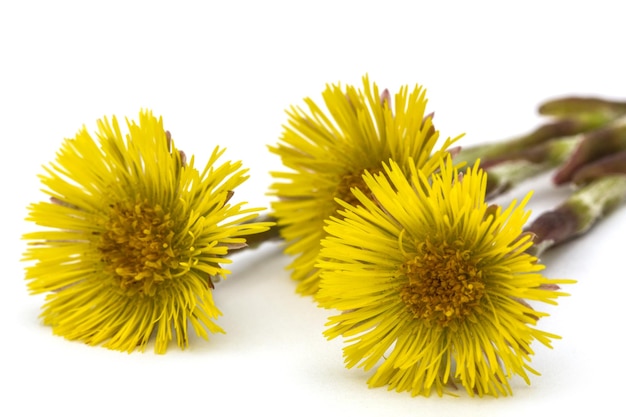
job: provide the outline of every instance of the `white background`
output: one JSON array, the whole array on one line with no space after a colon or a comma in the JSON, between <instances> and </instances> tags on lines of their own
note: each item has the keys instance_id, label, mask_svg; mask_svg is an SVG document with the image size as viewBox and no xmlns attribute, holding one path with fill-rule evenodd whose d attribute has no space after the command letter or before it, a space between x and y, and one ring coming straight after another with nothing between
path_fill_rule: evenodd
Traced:
<instances>
[{"instance_id":1,"label":"white background","mask_svg":"<svg viewBox=\"0 0 626 417\"><path fill-rule=\"evenodd\" d=\"M373 1L345 2L337 1L66 2L3 1L0 6L0 133L2 137L2 272L0 282L0 350L0 415L211 415L474 416L530 416L595 412L601 415L623 415L623 383L626 367L623 357L624 282L623 261L626 208L621 207L584 238L545 255L546 275L579 280L539 326L563 336L552 351L537 345L532 365L544 374L527 387L519 378L512 381L514 396L505 398L419 397L366 387L367 372L344 369L340 340L328 342L321 336L328 313L294 292L295 285L284 268L290 262L275 243L233 258L232 276L215 290L216 303L224 314L218 321L228 334L213 336L209 343L194 339L188 351L172 347L167 355L121 353L70 342L54 335L38 319L42 297L28 295L23 277L21 234L31 226L23 221L28 203L42 199L37 178L42 165L52 160L64 137L72 137L84 123L93 131L96 119L106 115L135 118L142 107L163 116L179 147L204 162L215 145L227 146L227 158L243 161L253 176L235 195L255 206L268 206L269 171L282 168L265 146L276 143L286 119L284 109L308 96L318 100L326 82L359 83L363 74L394 92L400 85L421 83L428 89L429 107L444 138L466 132L462 145L497 140L528 131L542 121L535 112L543 99L572 94L626 99L623 12L617 1L533 1L519 2ZM502 201L536 190L531 205L535 215L559 202L570 190L552 188L548 175L517 189Z\"/></svg>"}]
</instances>

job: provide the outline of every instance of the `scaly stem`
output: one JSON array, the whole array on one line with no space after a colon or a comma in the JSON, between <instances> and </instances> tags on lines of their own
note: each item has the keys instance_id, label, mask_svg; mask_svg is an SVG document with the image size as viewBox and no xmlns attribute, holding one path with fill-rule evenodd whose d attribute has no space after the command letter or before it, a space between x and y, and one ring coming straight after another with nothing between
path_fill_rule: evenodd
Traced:
<instances>
[{"instance_id":1,"label":"scaly stem","mask_svg":"<svg viewBox=\"0 0 626 417\"><path fill-rule=\"evenodd\" d=\"M572 181L579 171L589 164L615 154L626 150L626 117L622 117L601 128L584 134L584 138L571 156L563 166L559 168L554 177L555 184L563 184Z\"/></svg>"},{"instance_id":2,"label":"scaly stem","mask_svg":"<svg viewBox=\"0 0 626 417\"><path fill-rule=\"evenodd\" d=\"M487 198L492 198L507 191L521 182L535 176L561 165L574 151L582 139L581 135L555 140L537 145L523 152L518 153L516 157L492 166L484 167L488 174L487 193Z\"/></svg>"},{"instance_id":3,"label":"scaly stem","mask_svg":"<svg viewBox=\"0 0 626 417\"><path fill-rule=\"evenodd\" d=\"M473 165L476 160L480 159L483 166L490 165L515 157L518 153L523 152L540 144L545 144L552 140L575 135L596 128L601 125L594 123L590 123L574 119L563 119L542 125L533 131L525 135L506 140L463 148L454 159L461 161L466 161L469 166Z\"/></svg>"},{"instance_id":4,"label":"scaly stem","mask_svg":"<svg viewBox=\"0 0 626 417\"><path fill-rule=\"evenodd\" d=\"M555 120L545 123L527 134L507 140L464 148L456 159L460 161L466 161L470 166L479 158L484 166L492 165L497 161L504 161L539 144L545 143L555 139L571 136L597 129L626 115L626 102L613 101L596 98L574 97L565 97L544 102L539 108L539 114L556 118Z\"/></svg>"},{"instance_id":5,"label":"scaly stem","mask_svg":"<svg viewBox=\"0 0 626 417\"><path fill-rule=\"evenodd\" d=\"M280 229L276 222L276 218L271 214L263 214L250 221L252 223L271 223L267 231L246 236L246 245L240 248L237 248L233 251L237 251L249 249L255 249L265 242L281 239L280 234Z\"/></svg>"},{"instance_id":6,"label":"scaly stem","mask_svg":"<svg viewBox=\"0 0 626 417\"><path fill-rule=\"evenodd\" d=\"M577 170L572 177L572 183L579 185L583 185L597 178L614 174L621 174L626 175L626 150L618 152L588 163Z\"/></svg>"},{"instance_id":7,"label":"scaly stem","mask_svg":"<svg viewBox=\"0 0 626 417\"><path fill-rule=\"evenodd\" d=\"M553 210L541 214L525 231L535 234L533 241L535 245L531 248L534 255L538 256L547 249L584 234L588 232L594 224L607 214L616 208L620 203L626 199L626 175L610 175L598 178L576 191L563 203Z\"/></svg>"},{"instance_id":8,"label":"scaly stem","mask_svg":"<svg viewBox=\"0 0 626 417\"><path fill-rule=\"evenodd\" d=\"M626 102L610 100L592 97L577 97L573 96L548 100L539 106L538 112L540 115L556 117L574 117L578 119L613 120L626 114Z\"/></svg>"}]
</instances>

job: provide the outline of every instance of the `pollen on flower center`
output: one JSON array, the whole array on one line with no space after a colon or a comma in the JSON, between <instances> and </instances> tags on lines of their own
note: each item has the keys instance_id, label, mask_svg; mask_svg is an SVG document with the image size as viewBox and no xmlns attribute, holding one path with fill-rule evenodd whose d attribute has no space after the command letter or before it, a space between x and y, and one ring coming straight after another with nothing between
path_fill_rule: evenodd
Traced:
<instances>
[{"instance_id":1,"label":"pollen on flower center","mask_svg":"<svg viewBox=\"0 0 626 417\"><path fill-rule=\"evenodd\" d=\"M462 249L462 242L434 244L427 240L419 245L417 255L402 265L401 271L408 279L408 284L403 287L400 292L401 298L416 318L424 319L442 326L448 326L453 320L465 317L477 308L484 293L485 286L483 282L482 272L471 259L469 251Z\"/></svg>"},{"instance_id":2,"label":"pollen on flower center","mask_svg":"<svg viewBox=\"0 0 626 417\"><path fill-rule=\"evenodd\" d=\"M359 200L354 195L351 190L353 188L357 188L367 195L371 200L373 197L363 179L363 174L367 171L374 175L382 171L381 167L372 169L364 169L358 172L344 175L339 182L336 189L333 197L338 198L354 206L360 205Z\"/></svg>"},{"instance_id":3,"label":"pollen on flower center","mask_svg":"<svg viewBox=\"0 0 626 417\"><path fill-rule=\"evenodd\" d=\"M158 284L172 277L170 269L178 267L178 262L172 246L172 239L174 235L173 227L174 223L169 213L165 213L160 205L151 206L145 202L129 202L117 203L110 206L109 217L104 226L105 231L102 235L99 247L105 267L105 271L109 272L121 289L130 294L137 294L154 295Z\"/></svg>"}]
</instances>

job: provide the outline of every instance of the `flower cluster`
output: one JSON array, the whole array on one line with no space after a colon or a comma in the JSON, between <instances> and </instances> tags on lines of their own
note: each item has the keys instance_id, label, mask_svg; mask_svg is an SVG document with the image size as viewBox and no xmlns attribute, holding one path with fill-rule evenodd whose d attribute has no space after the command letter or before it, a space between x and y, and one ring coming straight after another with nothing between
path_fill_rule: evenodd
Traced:
<instances>
[{"instance_id":1,"label":"flower cluster","mask_svg":"<svg viewBox=\"0 0 626 417\"><path fill-rule=\"evenodd\" d=\"M321 106L306 98L306 109L291 106L282 137L268 150L280 157L285 169L273 171L271 212L259 218L260 208L245 208L245 203L231 203L234 191L248 177L240 162L217 163L225 150L216 147L201 170L174 143L162 120L143 110L137 122L127 120L125 135L116 118L99 120L95 138L84 128L73 139L67 139L41 179L50 200L30 205L28 219L41 229L24 234L27 286L33 294L47 294L41 318L64 338L123 351L143 350L153 340L155 352L164 354L173 338L182 349L189 345L189 327L202 338L223 330L213 321L221 314L213 302L214 281L230 272L223 267L232 252L276 238L284 240L284 252L294 258L289 268L298 293L310 296L321 307L331 311L324 335L328 338L344 337L345 366L372 370L368 385L425 396L448 393L460 386L471 396L510 396L515 376L530 384L530 374L539 374L530 366L534 342L549 346L559 336L538 327L539 319L549 314L538 307L566 295L559 287L575 281L544 277L539 253L588 231L595 222L626 198L626 103L596 99L566 98L545 102L539 113L555 118L526 135L493 144L451 148L462 136L440 141L422 86L403 87L394 95L364 78L361 86L326 85ZM554 184L572 184L579 188L564 203L528 224L530 195L507 206L490 205L490 197L511 189L523 179L554 168Z\"/></svg>"},{"instance_id":2,"label":"flower cluster","mask_svg":"<svg viewBox=\"0 0 626 417\"><path fill-rule=\"evenodd\" d=\"M439 133L433 126L433 114L427 114L425 90L419 85L410 90L406 85L392 98L388 90L381 91L365 75L362 90L353 86L329 85L322 94L326 109L321 108L311 99L306 100L308 111L293 106L288 113L289 120L278 145L270 147L270 151L280 156L283 164L290 171L277 171L272 173L277 180L270 188L272 195L278 197L271 205L281 233L287 244L286 254L297 256L291 265L293 279L299 282L297 292L307 295L316 294L319 284L319 271L315 266L320 249L320 241L326 236L323 227L325 220L340 208L337 199L351 203L356 202L351 189L365 189L361 175L367 172L380 172L385 162L392 159L406 171L413 165L429 173L437 169L437 161L457 138L447 140L436 150Z\"/></svg>"},{"instance_id":3,"label":"flower cluster","mask_svg":"<svg viewBox=\"0 0 626 417\"><path fill-rule=\"evenodd\" d=\"M538 301L553 303L562 294L558 285L574 281L549 279L540 274L543 267L536 256L549 247L587 231L591 225L626 196L624 122L625 104L596 99L565 98L544 103L539 112L556 118L525 136L501 142L446 152L453 140L449 140L435 153L438 134L431 125L426 133L430 145L413 148L418 153L396 151L420 140L405 124L424 120L422 108L410 116L392 112L393 103L386 89L377 103L377 89L364 78L365 100L350 85L343 91L339 85L328 87L324 94L328 115L308 98L309 114L299 109L293 110L279 146L271 148L291 171L276 173L274 213L286 244L285 253L297 256L291 266L301 294L313 293L319 305L341 312L330 318L327 337L346 337L346 365L377 369L368 383L427 396L433 389L440 395L450 386L461 385L471 394L510 395L509 378L516 374L528 382L533 339L547 346L556 335L536 329L537 320L545 314L530 307ZM554 183L572 182L585 185L561 206L527 225L528 213L523 209L530 196L506 209L486 204L490 197L509 190L519 182L541 172L558 167ZM395 143L385 143L390 126L398 135ZM396 97L396 107L404 108L402 90ZM370 107L353 104L365 101ZM462 165L474 166L464 171Z\"/></svg>"}]
</instances>

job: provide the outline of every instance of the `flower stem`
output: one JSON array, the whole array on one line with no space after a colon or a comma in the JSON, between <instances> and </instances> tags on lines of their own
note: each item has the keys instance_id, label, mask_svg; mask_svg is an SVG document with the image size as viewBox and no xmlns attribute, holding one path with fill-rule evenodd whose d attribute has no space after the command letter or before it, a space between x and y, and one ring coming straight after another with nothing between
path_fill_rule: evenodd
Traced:
<instances>
[{"instance_id":1,"label":"flower stem","mask_svg":"<svg viewBox=\"0 0 626 417\"><path fill-rule=\"evenodd\" d=\"M515 157L491 166L484 167L488 174L487 193L487 198L491 198L507 191L524 180L540 174L558 166L568 159L582 139L580 135L576 135L535 145L531 148L524 151L520 151Z\"/></svg>"},{"instance_id":2,"label":"flower stem","mask_svg":"<svg viewBox=\"0 0 626 417\"><path fill-rule=\"evenodd\" d=\"M552 140L595 130L604 126L626 115L626 102L614 101L596 98L578 97L565 97L547 101L540 105L538 111L540 115L552 117L556 119L543 124L527 134L502 141L463 148L457 157L458 160L465 161L471 166L479 158L483 167L506 160L539 144L543 144Z\"/></svg>"},{"instance_id":3,"label":"flower stem","mask_svg":"<svg viewBox=\"0 0 626 417\"><path fill-rule=\"evenodd\" d=\"M248 249L256 249L262 244L269 241L281 239L279 226L276 223L276 218L271 214L263 214L252 220L248 223L271 223L267 230L262 232L253 234L246 237L246 246L236 249L238 251Z\"/></svg>"},{"instance_id":4,"label":"flower stem","mask_svg":"<svg viewBox=\"0 0 626 417\"><path fill-rule=\"evenodd\" d=\"M486 166L494 164L508 159L537 145L546 143L554 139L575 135L598 127L600 124L586 122L575 119L563 119L541 125L531 132L525 135L501 141L462 148L455 159L467 162L468 167L472 165L479 159L481 160L481 165Z\"/></svg>"},{"instance_id":5,"label":"flower stem","mask_svg":"<svg viewBox=\"0 0 626 417\"><path fill-rule=\"evenodd\" d=\"M626 200L626 175L608 175L596 179L576 191L563 203L555 209L542 214L525 230L534 234L533 255L538 256L547 249L586 233L590 230L592 226L604 216L616 208L622 201Z\"/></svg>"},{"instance_id":6,"label":"flower stem","mask_svg":"<svg viewBox=\"0 0 626 417\"><path fill-rule=\"evenodd\" d=\"M540 105L538 112L540 115L556 117L574 117L578 119L597 120L600 125L607 121L626 115L626 102L610 100L592 97L581 97L572 96L549 100Z\"/></svg>"},{"instance_id":7,"label":"flower stem","mask_svg":"<svg viewBox=\"0 0 626 417\"><path fill-rule=\"evenodd\" d=\"M626 151L626 116L622 116L597 129L570 136L550 140L516 151L510 151L504 156L489 158L485 161L481 160L481 166L489 173L487 195L491 198L506 191L525 180L552 169L557 168L554 178L556 184L571 182L580 185L600 176L626 172L626 156L620 153ZM454 158L462 158L462 151Z\"/></svg>"},{"instance_id":8,"label":"flower stem","mask_svg":"<svg viewBox=\"0 0 626 417\"><path fill-rule=\"evenodd\" d=\"M626 175L626 148L625 150L606 156L592 162L588 163L577 170L572 177L572 182L577 185L583 185L597 178L613 174L622 174Z\"/></svg>"},{"instance_id":9,"label":"flower stem","mask_svg":"<svg viewBox=\"0 0 626 417\"><path fill-rule=\"evenodd\" d=\"M572 181L581 169L592 163L607 157L626 150L626 117L621 117L601 128L584 134L584 138L571 156L563 166L559 168L554 177L555 184L563 184Z\"/></svg>"}]
</instances>

